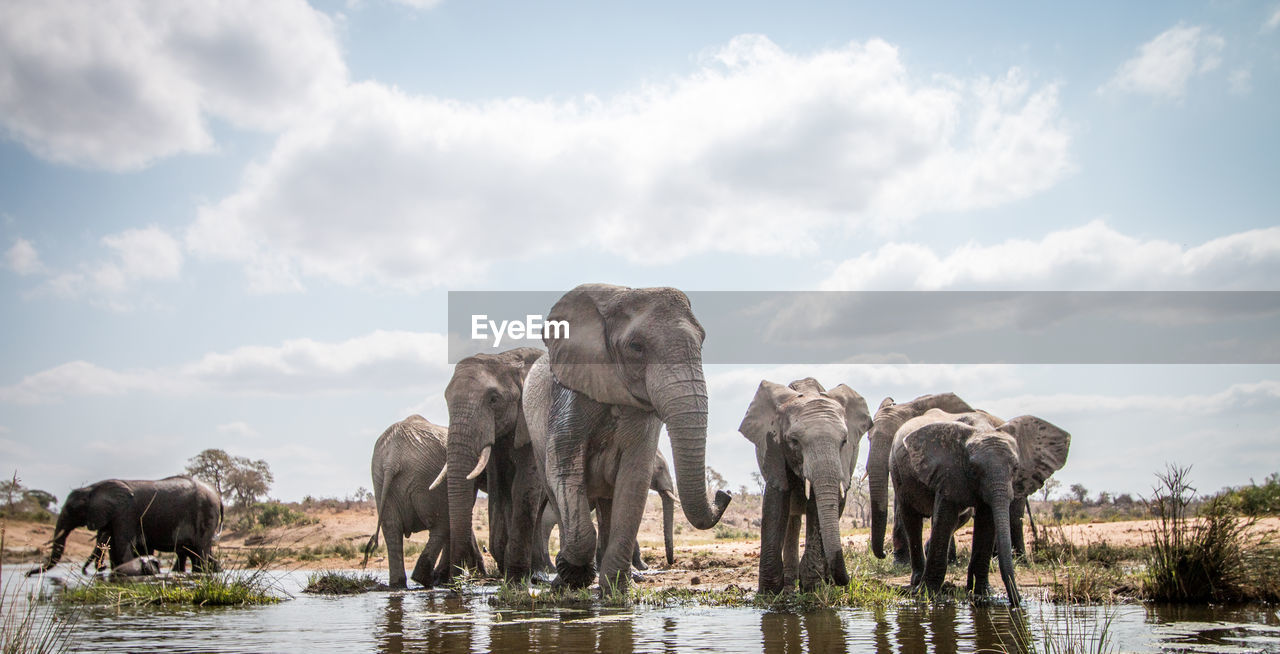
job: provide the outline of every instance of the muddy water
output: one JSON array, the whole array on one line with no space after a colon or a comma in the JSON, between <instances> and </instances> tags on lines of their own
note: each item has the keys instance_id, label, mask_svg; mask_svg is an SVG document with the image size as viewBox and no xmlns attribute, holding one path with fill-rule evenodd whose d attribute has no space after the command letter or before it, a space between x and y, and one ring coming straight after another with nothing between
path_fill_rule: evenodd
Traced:
<instances>
[{"instance_id":1,"label":"muddy water","mask_svg":"<svg viewBox=\"0 0 1280 654\"><path fill-rule=\"evenodd\" d=\"M230 609L94 609L80 615L74 651L93 652L438 652L446 653L500 651L713 652L958 652L1015 650L1015 641L1007 606L976 607L962 604L904 606L883 611L831 610L798 615L743 608L692 607L513 611L492 608L483 594L460 599L442 591L384 592L345 597L320 597L299 593L307 573L281 573L278 585L294 599L271 606ZM1158 652L1280 652L1280 614L1273 608L1158 607L1127 605L1114 608L1109 632L1119 651ZM1064 607L1028 602L1026 611L1032 634L1094 632L1089 623L1104 618L1098 607ZM6 583L23 581L9 576L13 568L5 566Z\"/></svg>"}]
</instances>

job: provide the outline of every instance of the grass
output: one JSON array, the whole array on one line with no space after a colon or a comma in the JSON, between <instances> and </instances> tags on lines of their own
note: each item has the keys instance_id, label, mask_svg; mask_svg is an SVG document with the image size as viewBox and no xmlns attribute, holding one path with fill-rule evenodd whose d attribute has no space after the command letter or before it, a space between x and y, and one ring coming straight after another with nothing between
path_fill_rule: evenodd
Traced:
<instances>
[{"instance_id":1,"label":"grass","mask_svg":"<svg viewBox=\"0 0 1280 654\"><path fill-rule=\"evenodd\" d=\"M20 581L14 581L0 589L0 654L55 654L67 651L72 643L76 622L74 613L59 615L42 595L24 594L20 591ZM0 523L0 553L4 550L5 526ZM3 575L3 562L0 560L0 575Z\"/></svg>"},{"instance_id":2,"label":"grass","mask_svg":"<svg viewBox=\"0 0 1280 654\"><path fill-rule=\"evenodd\" d=\"M1102 611L1055 610L1055 619L1045 619L1043 605L1038 621L1043 626L1043 633L1037 638L1024 617L1014 612L1010 612L1012 642L1005 642L1001 639L1003 652L1051 654L1108 654L1117 650L1112 637L1111 628L1116 616L1115 604L1105 604ZM995 629L997 634L1005 633L1004 629Z\"/></svg>"},{"instance_id":3,"label":"grass","mask_svg":"<svg viewBox=\"0 0 1280 654\"><path fill-rule=\"evenodd\" d=\"M227 573L218 573L193 579L141 581L100 581L66 589L59 597L59 601L71 604L84 604L131 607L174 605L184 605L205 607L216 606L239 606L275 603L281 600L270 588L254 581L235 577Z\"/></svg>"},{"instance_id":4,"label":"grass","mask_svg":"<svg viewBox=\"0 0 1280 654\"><path fill-rule=\"evenodd\" d=\"M1170 467L1158 475L1159 483L1153 491L1153 499L1148 502L1156 516L1156 525L1150 534L1151 542L1143 588L1145 597L1152 600L1185 603L1255 601L1275 601L1280 598L1280 550L1266 538L1259 540L1249 535L1255 519L1243 517L1227 496L1218 495L1205 502L1198 517L1193 517L1189 509L1195 498L1195 489L1188 484L1189 468Z\"/></svg>"},{"instance_id":5,"label":"grass","mask_svg":"<svg viewBox=\"0 0 1280 654\"><path fill-rule=\"evenodd\" d=\"M366 592L388 590L388 586L382 583L373 575L369 573L357 572L325 571L310 574L308 582L303 592L320 594L339 595L357 594Z\"/></svg>"}]
</instances>

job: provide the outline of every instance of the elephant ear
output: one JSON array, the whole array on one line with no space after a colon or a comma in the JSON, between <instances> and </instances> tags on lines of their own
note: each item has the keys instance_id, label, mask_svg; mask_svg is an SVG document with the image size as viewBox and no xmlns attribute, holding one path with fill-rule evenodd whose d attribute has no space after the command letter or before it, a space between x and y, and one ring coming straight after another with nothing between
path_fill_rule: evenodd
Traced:
<instances>
[{"instance_id":1,"label":"elephant ear","mask_svg":"<svg viewBox=\"0 0 1280 654\"><path fill-rule=\"evenodd\" d=\"M927 424L907 434L902 441L911 467L918 479L934 492L954 502L967 502L969 495L967 491L970 484L967 472L969 455L965 446L966 440L977 431L972 426L957 422L942 422Z\"/></svg>"},{"instance_id":2,"label":"elephant ear","mask_svg":"<svg viewBox=\"0 0 1280 654\"><path fill-rule=\"evenodd\" d=\"M1012 436L1017 443L1020 466L1013 480L1013 490L1018 496L1026 497L1039 490L1050 476L1064 466L1068 455L1071 437L1069 433L1043 419L1032 416L1019 416L999 426L998 430Z\"/></svg>"},{"instance_id":3,"label":"elephant ear","mask_svg":"<svg viewBox=\"0 0 1280 654\"><path fill-rule=\"evenodd\" d=\"M581 393L602 404L614 404L650 408L630 394L618 371L616 359L611 347L605 315L605 306L615 297L630 288L601 284L587 284L579 286L565 294L553 307L546 321L565 321L568 325L568 338L552 338L549 333L543 337L548 348L552 373L561 385Z\"/></svg>"},{"instance_id":4,"label":"elephant ear","mask_svg":"<svg viewBox=\"0 0 1280 654\"><path fill-rule=\"evenodd\" d=\"M739 431L755 445L758 466L767 483L783 490L788 490L786 463L781 440L781 405L798 396L797 392L787 387L763 379L739 427Z\"/></svg>"},{"instance_id":5,"label":"elephant ear","mask_svg":"<svg viewBox=\"0 0 1280 654\"><path fill-rule=\"evenodd\" d=\"M134 495L132 488L124 481L112 479L95 484L91 493L86 513L86 528L97 531L109 526L113 517L128 512L132 512Z\"/></svg>"},{"instance_id":6,"label":"elephant ear","mask_svg":"<svg viewBox=\"0 0 1280 654\"><path fill-rule=\"evenodd\" d=\"M848 437L841 449L842 478L843 482L851 482L855 466L862 436L871 428L872 422L867 403L863 397L845 384L841 384L827 392L828 396L840 402L843 406Z\"/></svg>"}]
</instances>

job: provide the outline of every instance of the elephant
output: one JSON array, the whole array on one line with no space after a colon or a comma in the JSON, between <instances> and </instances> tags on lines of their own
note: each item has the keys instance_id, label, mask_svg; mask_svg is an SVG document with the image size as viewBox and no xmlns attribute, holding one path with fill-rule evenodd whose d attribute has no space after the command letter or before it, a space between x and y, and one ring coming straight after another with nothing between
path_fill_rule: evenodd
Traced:
<instances>
[{"instance_id":1,"label":"elephant","mask_svg":"<svg viewBox=\"0 0 1280 654\"><path fill-rule=\"evenodd\" d=\"M913 571L912 586L938 592L946 574L948 541L957 526L960 512L967 507L974 508L974 533L966 588L977 595L989 592L988 575L994 545L1002 579L1012 606L1021 604L1014 575L1009 517L1011 504L1020 503L1066 463L1071 434L1035 416L1021 416L1004 423L981 411L957 415L935 409L905 422L896 432L890 454L890 469L895 490L896 518L906 533ZM931 517L931 543L926 552L921 543L923 518Z\"/></svg>"},{"instance_id":2,"label":"elephant","mask_svg":"<svg viewBox=\"0 0 1280 654\"><path fill-rule=\"evenodd\" d=\"M793 588L798 575L803 590L809 591L821 580L843 585L849 584L840 537L839 521L856 462L860 441L872 422L865 399L843 383L828 391L814 378L805 378L784 386L763 379L738 429L755 446L757 462L765 484L762 508L758 590L762 593L775 593ZM802 515L806 526L805 550L802 560L797 560Z\"/></svg>"},{"instance_id":3,"label":"elephant","mask_svg":"<svg viewBox=\"0 0 1280 654\"><path fill-rule=\"evenodd\" d=\"M220 495L205 483L187 476L174 476L159 480L130 480L108 479L73 491L68 495L57 520L49 559L27 574L43 573L61 561L67 537L75 529L83 526L98 532L97 541L109 544L109 558L113 569L136 557L148 555L153 551L176 552L173 572L185 572L187 560L191 559L195 572L209 572L217 568L211 547L221 526L223 508Z\"/></svg>"},{"instance_id":4,"label":"elephant","mask_svg":"<svg viewBox=\"0 0 1280 654\"><path fill-rule=\"evenodd\" d=\"M430 488L445 466L448 431L446 427L434 424L419 415L413 415L388 427L375 443L371 463L371 472L378 518L374 533L366 545L366 560L376 546L379 532L385 533L388 557L389 585L393 588L406 588L402 539L415 532L429 530L428 543L417 559L411 578L428 589L448 577L451 545L448 496L445 488ZM478 547L468 525L468 535L461 542L478 556Z\"/></svg>"},{"instance_id":5,"label":"elephant","mask_svg":"<svg viewBox=\"0 0 1280 654\"><path fill-rule=\"evenodd\" d=\"M669 465L659 450L654 459L650 489L658 493L663 507L663 524L665 555L668 567L674 563L674 510L677 499L674 490L675 488ZM554 505L544 504L540 535L543 542L548 542L551 531L560 520ZM638 570L647 570L649 567L642 557L641 549L637 543L633 551L631 566ZM604 549L597 548L597 564L598 566Z\"/></svg>"},{"instance_id":6,"label":"elephant","mask_svg":"<svg viewBox=\"0 0 1280 654\"><path fill-rule=\"evenodd\" d=\"M95 572L104 570L107 566L107 562L110 545L110 536L104 531L100 531L96 534L94 548L82 566L81 571L82 574L88 574L88 569L90 565L94 566ZM154 556L157 551L151 550L148 555Z\"/></svg>"},{"instance_id":7,"label":"elephant","mask_svg":"<svg viewBox=\"0 0 1280 654\"><path fill-rule=\"evenodd\" d=\"M950 413L959 414L974 412L974 408L953 393L923 395L903 404L896 404L892 398L885 398L879 406L868 434L869 450L866 467L868 477L871 503L871 529L870 544L873 554L878 558L885 558L884 540L888 514L889 457L895 435L903 423L936 408Z\"/></svg>"},{"instance_id":8,"label":"elephant","mask_svg":"<svg viewBox=\"0 0 1280 654\"><path fill-rule=\"evenodd\" d=\"M451 564L447 573L468 567L484 574L484 566L478 551L469 544L477 488L483 487L487 491L490 528L489 549L502 576L514 582L530 576L535 562L540 565L546 560L545 543L537 540L537 513L545 498L520 410L526 377L532 365L546 353L538 348L523 347L496 354L478 354L459 361L445 392L450 419L446 466L437 483L447 481Z\"/></svg>"},{"instance_id":9,"label":"elephant","mask_svg":"<svg viewBox=\"0 0 1280 654\"><path fill-rule=\"evenodd\" d=\"M549 354L533 365L527 381L523 412L543 480L560 517L561 548L556 558L557 586L586 587L596 578L597 531L590 517L593 506L598 510L600 548L604 548L598 569L602 594L625 591L630 582L629 566L646 501L660 431L665 422L671 443L679 497L685 516L697 530L716 526L732 497L718 490L713 507L707 496L705 465L708 401L701 354L705 333L684 293L674 288L633 288L587 283L568 292L555 303L546 320L567 323L567 334L543 333Z\"/></svg>"}]
</instances>

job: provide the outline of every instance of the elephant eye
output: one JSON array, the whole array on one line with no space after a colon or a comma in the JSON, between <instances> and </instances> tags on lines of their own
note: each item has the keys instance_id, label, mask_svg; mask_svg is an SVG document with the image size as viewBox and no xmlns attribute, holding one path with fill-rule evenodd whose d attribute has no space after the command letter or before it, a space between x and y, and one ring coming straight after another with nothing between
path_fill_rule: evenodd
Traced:
<instances>
[{"instance_id":1,"label":"elephant eye","mask_svg":"<svg viewBox=\"0 0 1280 654\"><path fill-rule=\"evenodd\" d=\"M499 401L500 398L498 392L494 391L489 394L489 403L492 405L496 405Z\"/></svg>"},{"instance_id":2,"label":"elephant eye","mask_svg":"<svg viewBox=\"0 0 1280 654\"><path fill-rule=\"evenodd\" d=\"M643 353L644 349L643 345L638 341L633 340L628 343L629 349L636 353Z\"/></svg>"}]
</instances>

